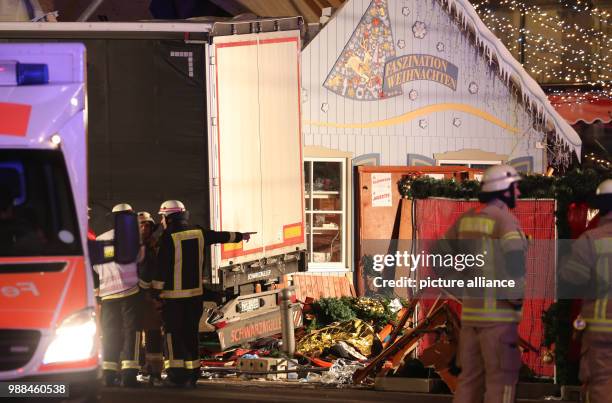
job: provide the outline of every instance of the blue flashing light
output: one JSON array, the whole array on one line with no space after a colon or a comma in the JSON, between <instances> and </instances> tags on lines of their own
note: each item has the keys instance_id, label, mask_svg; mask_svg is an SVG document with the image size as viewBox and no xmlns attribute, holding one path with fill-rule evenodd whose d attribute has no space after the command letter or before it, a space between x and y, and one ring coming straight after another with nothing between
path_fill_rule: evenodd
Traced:
<instances>
[{"instance_id":1,"label":"blue flashing light","mask_svg":"<svg viewBox=\"0 0 612 403\"><path fill-rule=\"evenodd\" d=\"M49 81L49 77L48 66L45 64L28 64L18 63L16 67L17 85L34 85L47 84Z\"/></svg>"}]
</instances>

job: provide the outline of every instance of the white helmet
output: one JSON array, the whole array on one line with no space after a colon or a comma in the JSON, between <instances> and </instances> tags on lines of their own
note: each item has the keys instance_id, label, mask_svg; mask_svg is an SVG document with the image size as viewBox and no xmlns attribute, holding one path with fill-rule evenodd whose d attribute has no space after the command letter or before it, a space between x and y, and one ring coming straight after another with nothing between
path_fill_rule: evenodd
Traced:
<instances>
[{"instance_id":1,"label":"white helmet","mask_svg":"<svg viewBox=\"0 0 612 403\"><path fill-rule=\"evenodd\" d=\"M139 223L148 222L155 224L155 222L153 218L149 212L143 212L138 212L137 214Z\"/></svg>"},{"instance_id":2,"label":"white helmet","mask_svg":"<svg viewBox=\"0 0 612 403\"><path fill-rule=\"evenodd\" d=\"M133 209L130 204L125 203L121 203L116 205L112 208L112 213L124 212L126 211L131 212L134 210Z\"/></svg>"},{"instance_id":3,"label":"white helmet","mask_svg":"<svg viewBox=\"0 0 612 403\"><path fill-rule=\"evenodd\" d=\"M186 211L184 204L180 201L176 200L167 200L161 204L160 209L158 213L159 214L164 216L176 213L180 213Z\"/></svg>"},{"instance_id":4,"label":"white helmet","mask_svg":"<svg viewBox=\"0 0 612 403\"><path fill-rule=\"evenodd\" d=\"M593 199L590 204L593 208L600 210L600 214L604 214L605 215L612 211L612 179L605 179L597 188L596 193Z\"/></svg>"},{"instance_id":5,"label":"white helmet","mask_svg":"<svg viewBox=\"0 0 612 403\"><path fill-rule=\"evenodd\" d=\"M487 169L484 173L482 180L481 191L485 193L503 191L509 188L511 184L520 181L521 178L514 167L507 165L496 165Z\"/></svg>"},{"instance_id":6,"label":"white helmet","mask_svg":"<svg viewBox=\"0 0 612 403\"><path fill-rule=\"evenodd\" d=\"M602 195L612 195L612 179L606 179L599 185L596 191L596 195L598 196Z\"/></svg>"}]
</instances>

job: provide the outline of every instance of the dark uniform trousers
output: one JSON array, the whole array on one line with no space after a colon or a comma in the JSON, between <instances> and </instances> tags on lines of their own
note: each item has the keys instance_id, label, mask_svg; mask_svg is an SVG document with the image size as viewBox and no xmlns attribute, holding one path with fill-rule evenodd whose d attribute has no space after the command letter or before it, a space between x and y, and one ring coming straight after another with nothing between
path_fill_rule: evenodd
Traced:
<instances>
[{"instance_id":1,"label":"dark uniform trousers","mask_svg":"<svg viewBox=\"0 0 612 403\"><path fill-rule=\"evenodd\" d=\"M152 376L156 378L161 378L163 363L162 344L163 344L161 327L162 327L161 313L157 311L153 303L153 300L147 289L142 293L142 307L143 311L142 322L142 327L144 335L144 353L141 357L141 364L143 364L143 372L148 375Z\"/></svg>"},{"instance_id":2,"label":"dark uniform trousers","mask_svg":"<svg viewBox=\"0 0 612 403\"><path fill-rule=\"evenodd\" d=\"M514 403L519 370L521 366L521 358L518 346L518 334L516 322L507 324L498 324L488 327L479 327L462 325L460 337L459 359L461 370L458 381L458 385L453 399L453 403Z\"/></svg>"},{"instance_id":3,"label":"dark uniform trousers","mask_svg":"<svg viewBox=\"0 0 612 403\"><path fill-rule=\"evenodd\" d=\"M139 350L142 336L140 320L141 316L141 296L137 293L132 295L120 298L102 300L101 318L103 333L103 370L107 374L121 370L122 379L134 382L139 369Z\"/></svg>"},{"instance_id":4,"label":"dark uniform trousers","mask_svg":"<svg viewBox=\"0 0 612 403\"><path fill-rule=\"evenodd\" d=\"M161 326L162 326L161 314L157 309L153 297L150 292L151 282L157 268L157 245L155 239L150 238L145 241L145 252L144 259L138 263L139 283L142 290L142 308L143 312L142 321L142 327L144 335L144 354L141 354L141 362L143 365L143 373L152 377L160 379L163 367L162 340Z\"/></svg>"},{"instance_id":5,"label":"dark uniform trousers","mask_svg":"<svg viewBox=\"0 0 612 403\"><path fill-rule=\"evenodd\" d=\"M200 365L199 342L199 322L203 312L202 296L185 298L164 299L162 312L162 316L165 336L164 345L164 355L166 359L164 366L170 380L176 383L183 383L188 380L196 380L199 376Z\"/></svg>"},{"instance_id":6,"label":"dark uniform trousers","mask_svg":"<svg viewBox=\"0 0 612 403\"><path fill-rule=\"evenodd\" d=\"M145 356L145 369L148 374L158 377L161 375L163 363L162 346L162 337L161 328L156 329L144 329Z\"/></svg>"},{"instance_id":7,"label":"dark uniform trousers","mask_svg":"<svg viewBox=\"0 0 612 403\"><path fill-rule=\"evenodd\" d=\"M454 403L514 403L521 361L521 356L518 347L518 323L522 315L516 303L497 298L486 289L482 298L470 298L466 296L463 300L461 330L459 344L459 360L461 371L453 400ZM493 252L493 256L482 269L486 272L488 277L497 276L517 278L517 284L524 283L523 276L527 243L518 221L509 211L508 207L500 200L493 200L487 204L462 215L446 234L445 239L456 240L475 240L482 245L478 253ZM516 255L520 257L519 261L511 263L510 258ZM515 297L522 299L520 291ZM472 249L469 243L467 250ZM516 272L519 267L523 269Z\"/></svg>"},{"instance_id":8,"label":"dark uniform trousers","mask_svg":"<svg viewBox=\"0 0 612 403\"><path fill-rule=\"evenodd\" d=\"M580 364L580 379L583 383L584 387L584 401L587 403L602 403L612 401L612 333L604 333L590 332L587 328L582 340L582 354Z\"/></svg>"},{"instance_id":9,"label":"dark uniform trousers","mask_svg":"<svg viewBox=\"0 0 612 403\"><path fill-rule=\"evenodd\" d=\"M153 289L159 291L159 298L163 301L162 310L162 318L165 336L164 345L165 360L164 364L169 380L176 384L183 384L186 380L193 384L197 380L200 371L199 348L199 324L203 311L203 282L204 253L206 246L218 243L240 242L243 238L241 233L204 230L197 226L190 226L182 215L169 220L168 227L160 239L157 269L151 285Z\"/></svg>"}]
</instances>

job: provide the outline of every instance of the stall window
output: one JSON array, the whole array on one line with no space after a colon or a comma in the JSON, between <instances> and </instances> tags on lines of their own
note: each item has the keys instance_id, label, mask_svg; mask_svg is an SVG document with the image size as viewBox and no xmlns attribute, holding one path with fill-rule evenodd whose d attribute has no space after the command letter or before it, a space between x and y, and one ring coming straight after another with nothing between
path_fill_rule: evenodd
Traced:
<instances>
[{"instance_id":1,"label":"stall window","mask_svg":"<svg viewBox=\"0 0 612 403\"><path fill-rule=\"evenodd\" d=\"M496 165L500 165L503 161L489 161L485 160L481 161L459 160L437 160L437 166L462 166L476 169L480 169L485 170L490 167Z\"/></svg>"},{"instance_id":2,"label":"stall window","mask_svg":"<svg viewBox=\"0 0 612 403\"><path fill-rule=\"evenodd\" d=\"M307 231L307 240L309 255L309 268L345 268L345 241L346 237L345 220L345 194L346 190L345 177L345 160L340 158L306 158L304 163Z\"/></svg>"}]
</instances>

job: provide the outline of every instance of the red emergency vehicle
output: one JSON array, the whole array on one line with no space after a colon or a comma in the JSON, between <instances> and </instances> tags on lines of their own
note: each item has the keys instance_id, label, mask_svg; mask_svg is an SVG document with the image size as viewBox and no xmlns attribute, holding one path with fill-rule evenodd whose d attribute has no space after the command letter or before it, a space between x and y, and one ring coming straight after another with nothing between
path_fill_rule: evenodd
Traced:
<instances>
[{"instance_id":1,"label":"red emergency vehicle","mask_svg":"<svg viewBox=\"0 0 612 403\"><path fill-rule=\"evenodd\" d=\"M87 170L85 46L75 43L22 44L0 44L0 381L18 380L70 382L70 397L82 392L94 393L99 365L98 331L94 311L95 304L87 245Z\"/></svg>"}]
</instances>

